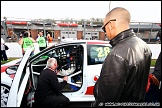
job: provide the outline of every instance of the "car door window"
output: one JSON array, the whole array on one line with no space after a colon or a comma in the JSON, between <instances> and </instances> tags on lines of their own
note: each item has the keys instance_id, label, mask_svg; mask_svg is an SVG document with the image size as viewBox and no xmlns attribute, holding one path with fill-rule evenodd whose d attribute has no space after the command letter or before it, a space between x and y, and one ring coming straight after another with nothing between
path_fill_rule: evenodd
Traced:
<instances>
[{"instance_id":1,"label":"car door window","mask_svg":"<svg viewBox=\"0 0 162 108\"><path fill-rule=\"evenodd\" d=\"M112 48L110 46L100 45L88 45L87 48L88 48L87 52L88 58L87 62L88 60L88 65L93 65L102 64L107 56L111 50Z\"/></svg>"},{"instance_id":2,"label":"car door window","mask_svg":"<svg viewBox=\"0 0 162 108\"><path fill-rule=\"evenodd\" d=\"M70 82L65 86L66 87L62 90L67 92L69 91L71 92L72 91L76 91L80 89L82 85L83 81L82 83L83 73L83 46L79 45L69 45L71 46L67 46L61 47L56 49L56 54L53 54L53 57L57 57L54 55L57 55L58 66L58 70L60 69L65 70L69 70L74 71L67 76L71 77L70 80ZM58 73L58 77L62 77L59 74L61 73ZM73 69L75 70L72 70Z\"/></svg>"},{"instance_id":3,"label":"car door window","mask_svg":"<svg viewBox=\"0 0 162 108\"><path fill-rule=\"evenodd\" d=\"M45 68L48 58L56 58L58 63L58 70L67 70L72 67L74 66L75 68L71 74L69 74L70 82L68 82L66 86L64 88L62 92L70 92L79 90L81 88L83 81L82 83L83 73L83 46L79 45L70 45L66 46L58 47L52 50L51 49L45 53L43 54L32 62L32 69L35 82L35 86L37 85L37 81L39 77L40 72ZM65 76L61 75L58 75L58 78L62 78ZM70 56L74 57L73 58L73 60L70 60Z\"/></svg>"}]
</instances>

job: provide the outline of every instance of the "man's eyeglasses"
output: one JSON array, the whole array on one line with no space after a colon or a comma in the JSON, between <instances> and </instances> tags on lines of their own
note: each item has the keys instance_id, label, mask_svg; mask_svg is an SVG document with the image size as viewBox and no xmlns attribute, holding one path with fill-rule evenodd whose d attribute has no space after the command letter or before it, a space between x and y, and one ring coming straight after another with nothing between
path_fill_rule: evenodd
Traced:
<instances>
[{"instance_id":1,"label":"man's eyeglasses","mask_svg":"<svg viewBox=\"0 0 162 108\"><path fill-rule=\"evenodd\" d=\"M116 21L116 19L111 19L113 20L109 20L102 28L103 31L106 32L105 28L107 24L111 21Z\"/></svg>"}]
</instances>

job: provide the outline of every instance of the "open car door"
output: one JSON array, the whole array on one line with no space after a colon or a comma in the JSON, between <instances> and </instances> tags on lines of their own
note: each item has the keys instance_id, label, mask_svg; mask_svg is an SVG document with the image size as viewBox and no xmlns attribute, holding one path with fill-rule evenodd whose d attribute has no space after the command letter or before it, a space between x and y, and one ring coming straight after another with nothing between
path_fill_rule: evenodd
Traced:
<instances>
[{"instance_id":1,"label":"open car door","mask_svg":"<svg viewBox=\"0 0 162 108\"><path fill-rule=\"evenodd\" d=\"M29 74L29 68L27 63L28 59L29 58L32 51L33 50L27 50L21 61L16 73L14 78L10 89L7 103L7 107L20 107L23 96L26 86L29 76L30 72Z\"/></svg>"}]
</instances>

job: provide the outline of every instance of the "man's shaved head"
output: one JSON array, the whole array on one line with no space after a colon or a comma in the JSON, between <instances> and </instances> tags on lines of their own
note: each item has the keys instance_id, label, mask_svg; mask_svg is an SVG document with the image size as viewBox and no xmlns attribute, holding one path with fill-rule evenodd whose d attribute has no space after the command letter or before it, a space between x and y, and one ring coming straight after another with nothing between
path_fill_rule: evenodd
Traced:
<instances>
[{"instance_id":1,"label":"man's shaved head","mask_svg":"<svg viewBox=\"0 0 162 108\"><path fill-rule=\"evenodd\" d=\"M104 29L105 32L106 30L106 35L107 35L109 40L113 39L113 38L123 31L124 31L130 28L129 25L130 27L130 19L131 19L129 11L124 8L120 7L117 7L108 12L106 16L105 16L103 29Z\"/></svg>"},{"instance_id":2,"label":"man's shaved head","mask_svg":"<svg viewBox=\"0 0 162 108\"><path fill-rule=\"evenodd\" d=\"M108 13L106 16L106 19L105 20L117 19L118 21L118 19L124 21L126 23L127 21L128 25L130 23L130 19L131 19L129 11L121 7L117 7L113 9L109 12Z\"/></svg>"}]
</instances>

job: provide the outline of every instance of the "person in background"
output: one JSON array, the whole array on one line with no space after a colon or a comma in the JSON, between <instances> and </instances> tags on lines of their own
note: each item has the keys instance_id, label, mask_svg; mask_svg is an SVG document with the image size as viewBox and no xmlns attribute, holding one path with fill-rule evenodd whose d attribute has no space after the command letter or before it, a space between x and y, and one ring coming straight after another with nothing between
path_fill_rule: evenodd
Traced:
<instances>
[{"instance_id":1,"label":"person in background","mask_svg":"<svg viewBox=\"0 0 162 108\"><path fill-rule=\"evenodd\" d=\"M22 32L21 34L20 32L20 37L19 39L20 41L23 36Z\"/></svg>"},{"instance_id":2,"label":"person in background","mask_svg":"<svg viewBox=\"0 0 162 108\"><path fill-rule=\"evenodd\" d=\"M53 40L49 33L48 32L47 37L48 43L52 43Z\"/></svg>"},{"instance_id":3,"label":"person in background","mask_svg":"<svg viewBox=\"0 0 162 108\"><path fill-rule=\"evenodd\" d=\"M24 55L27 49L32 49L32 51L30 55L30 56L34 55L34 51L35 49L34 44L36 41L31 37L30 36L30 32L29 31L25 31L22 38L19 40L18 44L21 45L22 49L22 54Z\"/></svg>"},{"instance_id":4,"label":"person in background","mask_svg":"<svg viewBox=\"0 0 162 108\"><path fill-rule=\"evenodd\" d=\"M19 42L23 37L23 35L25 31L21 31L19 37Z\"/></svg>"},{"instance_id":5,"label":"person in background","mask_svg":"<svg viewBox=\"0 0 162 108\"><path fill-rule=\"evenodd\" d=\"M10 30L11 38L9 38L10 40L10 42L18 42L18 37L12 30L11 32Z\"/></svg>"},{"instance_id":6,"label":"person in background","mask_svg":"<svg viewBox=\"0 0 162 108\"><path fill-rule=\"evenodd\" d=\"M4 61L8 61L8 58L6 52L4 44L5 46L5 40L4 42L3 38L1 38L1 63L4 59Z\"/></svg>"},{"instance_id":7,"label":"person in background","mask_svg":"<svg viewBox=\"0 0 162 108\"><path fill-rule=\"evenodd\" d=\"M159 55L156 61L154 70L153 72L149 74L147 89L147 92L145 98L145 102L161 102L161 50L159 54ZM157 38L158 36L160 41L159 42L161 43L161 31L160 29L157 35Z\"/></svg>"},{"instance_id":8,"label":"person in background","mask_svg":"<svg viewBox=\"0 0 162 108\"><path fill-rule=\"evenodd\" d=\"M44 35L43 37L43 32L41 31L39 31L39 35L37 39L35 40L37 41L39 46L39 50L41 51L47 47L48 42L46 37Z\"/></svg>"},{"instance_id":9,"label":"person in background","mask_svg":"<svg viewBox=\"0 0 162 108\"><path fill-rule=\"evenodd\" d=\"M160 29L157 34L156 39L156 43L161 43L161 29Z\"/></svg>"},{"instance_id":10,"label":"person in background","mask_svg":"<svg viewBox=\"0 0 162 108\"><path fill-rule=\"evenodd\" d=\"M148 77L149 75L152 53L148 45L148 44L138 37L136 35L132 28L131 30L130 27L130 23L131 17L129 11L124 8L120 7L117 7L108 12L108 13L105 17L103 24L104 22L104 24L102 28L105 33L110 41L110 43L112 47L112 49L105 59L101 69L100 76L95 84L94 88L94 92L95 102L91 103L93 107L101 106L105 106L107 102L143 102L145 97L147 84Z\"/></svg>"},{"instance_id":11,"label":"person in background","mask_svg":"<svg viewBox=\"0 0 162 108\"><path fill-rule=\"evenodd\" d=\"M61 93L61 91L65 86L67 83L68 78L67 76L63 77L63 82L59 82L57 76L57 65L58 67L57 62L58 61L54 58L49 58L47 62L46 68L41 72L39 77L36 91L34 97L36 105L44 107L67 107L68 104L70 100L65 96Z\"/></svg>"}]
</instances>

